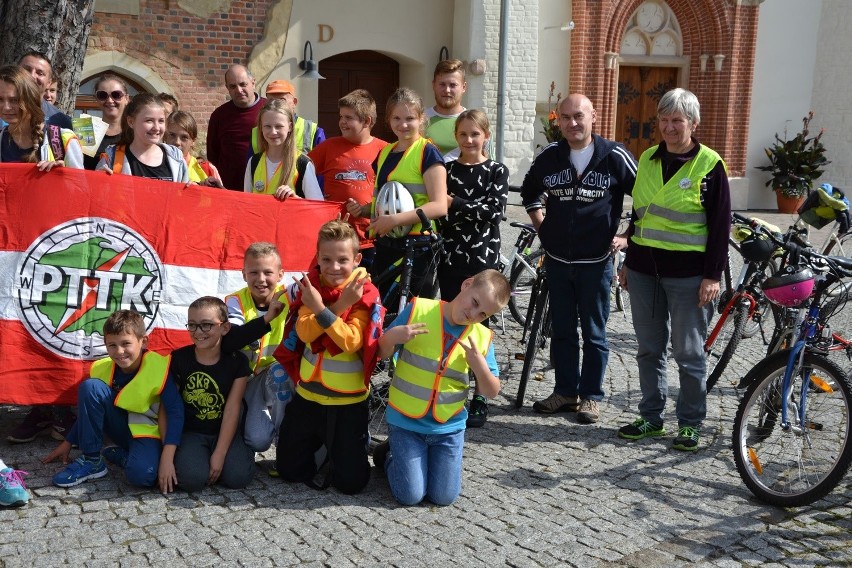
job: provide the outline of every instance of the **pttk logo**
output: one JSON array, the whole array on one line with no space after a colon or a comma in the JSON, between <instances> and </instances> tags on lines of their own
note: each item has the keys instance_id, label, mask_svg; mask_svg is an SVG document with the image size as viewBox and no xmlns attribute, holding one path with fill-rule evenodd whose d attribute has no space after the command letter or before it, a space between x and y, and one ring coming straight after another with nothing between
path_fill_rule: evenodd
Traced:
<instances>
[{"instance_id":1,"label":"pttk logo","mask_svg":"<svg viewBox=\"0 0 852 568\"><path fill-rule=\"evenodd\" d=\"M119 309L133 309L143 315L148 331L152 327L158 310L162 287L162 264L154 249L133 229L111 220L102 218L83 218L70 221L45 232L32 243L19 263L17 271L19 308L22 321L34 338L51 351L61 356L73 358L94 359L106 356L103 334L103 325L108 316Z\"/></svg>"}]
</instances>

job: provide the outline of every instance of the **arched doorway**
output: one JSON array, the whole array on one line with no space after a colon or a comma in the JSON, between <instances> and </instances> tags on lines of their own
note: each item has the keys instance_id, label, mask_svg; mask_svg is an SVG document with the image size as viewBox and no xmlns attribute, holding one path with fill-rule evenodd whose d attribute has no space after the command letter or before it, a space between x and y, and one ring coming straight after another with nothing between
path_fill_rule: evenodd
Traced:
<instances>
[{"instance_id":1,"label":"arched doorway","mask_svg":"<svg viewBox=\"0 0 852 568\"><path fill-rule=\"evenodd\" d=\"M373 135L387 141L394 141L394 135L387 126L384 117L385 102L399 85L399 65L397 61L378 52L366 50L359 50L339 54L320 61L320 73L327 78L319 82L318 97L318 120L328 137L340 135L338 124L338 111L337 102L339 98L356 89L367 89L376 101L378 118L376 126L372 130Z\"/></svg>"},{"instance_id":2,"label":"arched doorway","mask_svg":"<svg viewBox=\"0 0 852 568\"><path fill-rule=\"evenodd\" d=\"M656 109L662 94L679 85L680 61L672 61L682 55L682 36L677 19L669 6L658 0L646 0L636 10L629 20L622 39L620 54L623 63L619 65L615 140L621 142L638 158L643 151L659 142Z\"/></svg>"}]
</instances>

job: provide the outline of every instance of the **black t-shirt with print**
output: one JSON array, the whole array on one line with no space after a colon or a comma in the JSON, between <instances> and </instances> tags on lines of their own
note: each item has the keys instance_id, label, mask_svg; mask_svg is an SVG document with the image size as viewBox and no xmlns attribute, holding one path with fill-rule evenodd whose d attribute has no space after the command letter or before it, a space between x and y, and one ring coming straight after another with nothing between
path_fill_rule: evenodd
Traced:
<instances>
[{"instance_id":1,"label":"black t-shirt with print","mask_svg":"<svg viewBox=\"0 0 852 568\"><path fill-rule=\"evenodd\" d=\"M223 352L218 362L213 365L202 365L196 360L193 344L173 351L170 369L174 377L183 401L185 412L184 431L206 434L218 434L221 426L225 404L235 379L250 375L249 361L241 351Z\"/></svg>"},{"instance_id":2,"label":"black t-shirt with print","mask_svg":"<svg viewBox=\"0 0 852 568\"><path fill-rule=\"evenodd\" d=\"M133 176L168 181L173 181L172 173L168 163L167 156L165 151L161 146L160 149L163 156L161 164L157 166L150 166L143 163L132 153L128 147L124 150Z\"/></svg>"}]
</instances>

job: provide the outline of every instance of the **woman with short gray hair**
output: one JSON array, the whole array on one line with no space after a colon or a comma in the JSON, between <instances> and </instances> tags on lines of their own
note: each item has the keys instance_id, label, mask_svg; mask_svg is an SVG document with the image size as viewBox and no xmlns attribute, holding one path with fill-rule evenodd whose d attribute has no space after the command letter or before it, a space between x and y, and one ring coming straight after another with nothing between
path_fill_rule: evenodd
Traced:
<instances>
[{"instance_id":1,"label":"woman with short gray hair","mask_svg":"<svg viewBox=\"0 0 852 568\"><path fill-rule=\"evenodd\" d=\"M630 240L624 267L619 277L625 287L629 289L633 321L638 344L637 358L642 396L639 406L640 418L618 430L619 437L631 440L664 435L664 413L667 395L666 365L669 340L679 369L680 389L676 407L678 432L673 442L673 449L693 451L698 448L700 428L706 414L706 358L703 347L726 260L731 216L730 193L725 163L715 151L699 143L694 135L700 121L700 106L695 95L687 90L678 88L665 93L658 104L658 126L662 141L642 154L633 191L633 219L629 230Z\"/></svg>"}]
</instances>

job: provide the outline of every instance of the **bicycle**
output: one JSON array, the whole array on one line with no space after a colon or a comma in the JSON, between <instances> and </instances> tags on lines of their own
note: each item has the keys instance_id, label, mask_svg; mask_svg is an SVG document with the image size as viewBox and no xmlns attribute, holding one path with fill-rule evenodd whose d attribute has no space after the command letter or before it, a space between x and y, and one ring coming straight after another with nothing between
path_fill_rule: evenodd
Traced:
<instances>
[{"instance_id":1,"label":"bicycle","mask_svg":"<svg viewBox=\"0 0 852 568\"><path fill-rule=\"evenodd\" d=\"M628 291L624 288L618 276L624 264L626 256L626 248L613 253L612 254L613 272L611 302L611 311L622 312L627 319L630 306ZM617 235L624 234L628 228L631 217L631 211L623 212L620 219Z\"/></svg>"},{"instance_id":2,"label":"bicycle","mask_svg":"<svg viewBox=\"0 0 852 568\"><path fill-rule=\"evenodd\" d=\"M744 261L736 281L731 280L731 253L723 275L724 286L717 307L719 317L705 341L704 350L707 355L710 370L705 387L708 392L714 387L726 369L742 339L753 336L760 329L769 304L760 287L764 279L777 271L777 261L773 259L776 249L772 242L753 233L740 243L732 237L729 241L730 247L739 252ZM734 225L732 232L739 233L744 227Z\"/></svg>"},{"instance_id":3,"label":"bicycle","mask_svg":"<svg viewBox=\"0 0 852 568\"><path fill-rule=\"evenodd\" d=\"M433 230L425 229L421 234L406 236L404 254L400 261L386 269L372 279L373 284L379 287L387 283L392 283L381 302L387 309L384 319L385 325L391 324L411 300L411 280L415 258L425 254L431 254L430 263L430 271L434 273L443 254L443 238ZM368 431L370 435L370 449L374 448L377 443L387 438L387 427L385 418L388 402L388 394L394 367L394 356L379 362L370 380L369 409L369 418ZM418 209L417 213L424 228L432 226L422 210Z\"/></svg>"},{"instance_id":4,"label":"bicycle","mask_svg":"<svg viewBox=\"0 0 852 568\"><path fill-rule=\"evenodd\" d=\"M548 363L544 364L544 360L539 361L538 356L545 346L551 331L551 318L549 296L549 291L544 260L544 255L540 255L537 261L536 270L536 279L531 283L529 305L521 340L525 347L524 355L516 354L516 359L523 358L523 365L519 380L518 390L515 402L515 409L522 408L526 389L530 376L534 374L543 374L551 365L549 357L545 357Z\"/></svg>"},{"instance_id":5,"label":"bicycle","mask_svg":"<svg viewBox=\"0 0 852 568\"><path fill-rule=\"evenodd\" d=\"M770 295L770 279L765 282L764 291L771 301L790 307L804 295L806 300L812 286L814 290L795 342L789 348L770 355L750 370L745 379L748 389L737 410L732 438L735 462L739 474L752 493L765 502L778 506L797 506L812 503L829 493L840 481L852 461L852 384L846 373L825 355L825 342L830 340L829 314L822 305L828 289L842 279L852 277L852 260L843 257L825 256L792 243L785 243L773 236L774 241L791 254L796 263L784 271L800 289L787 285L785 292L796 291L789 299ZM825 272L824 277L815 281L811 272L797 272L801 266Z\"/></svg>"},{"instance_id":6,"label":"bicycle","mask_svg":"<svg viewBox=\"0 0 852 568\"><path fill-rule=\"evenodd\" d=\"M538 261L544 253L543 247L539 246L533 249L537 234L534 228L531 224L513 222L509 225L520 230L514 246L514 252L512 258L505 261L509 269L508 277L512 291L508 306L513 319L520 325L525 326L532 284L536 277L536 268Z\"/></svg>"}]
</instances>

